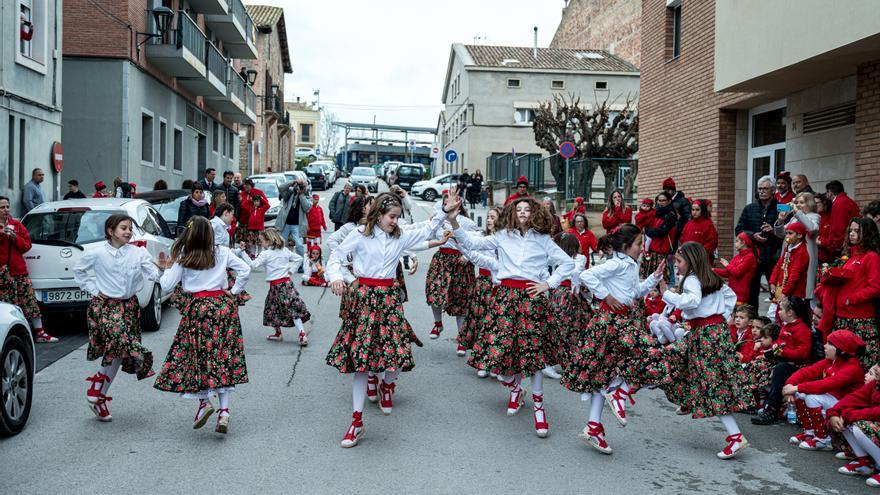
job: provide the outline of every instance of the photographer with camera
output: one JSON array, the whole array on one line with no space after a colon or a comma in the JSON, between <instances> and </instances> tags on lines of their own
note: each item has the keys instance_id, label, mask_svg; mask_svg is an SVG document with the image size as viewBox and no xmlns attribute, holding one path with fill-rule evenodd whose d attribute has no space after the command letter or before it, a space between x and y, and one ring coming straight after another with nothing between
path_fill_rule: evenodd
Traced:
<instances>
[{"instance_id":1,"label":"photographer with camera","mask_svg":"<svg viewBox=\"0 0 880 495\"><path fill-rule=\"evenodd\" d=\"M308 225L307 215L311 208L311 202L307 192L305 180L299 179L283 184L280 188L280 197L282 204L275 224L285 242L289 242L289 238L292 234L297 254L303 257L304 251L303 234Z\"/></svg>"}]
</instances>

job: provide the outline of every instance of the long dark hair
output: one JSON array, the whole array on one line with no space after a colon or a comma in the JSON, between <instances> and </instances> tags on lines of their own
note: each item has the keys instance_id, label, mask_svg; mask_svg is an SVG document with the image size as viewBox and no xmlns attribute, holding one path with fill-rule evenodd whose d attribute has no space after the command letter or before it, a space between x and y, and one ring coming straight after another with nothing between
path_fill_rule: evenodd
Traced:
<instances>
[{"instance_id":1,"label":"long dark hair","mask_svg":"<svg viewBox=\"0 0 880 495\"><path fill-rule=\"evenodd\" d=\"M693 204L699 205L701 210L701 217L711 221L711 214L708 205L708 200L704 199L698 199L693 201Z\"/></svg>"},{"instance_id":2,"label":"long dark hair","mask_svg":"<svg viewBox=\"0 0 880 495\"><path fill-rule=\"evenodd\" d=\"M607 205L608 211L613 213L615 208L613 201L614 194L619 194L621 197L621 210L626 208L624 201L624 197L622 193L619 189L614 189L608 198Z\"/></svg>"},{"instance_id":3,"label":"long dark hair","mask_svg":"<svg viewBox=\"0 0 880 495\"><path fill-rule=\"evenodd\" d=\"M201 216L192 216L189 221L184 231L171 247L171 259L185 268L196 270L203 270L211 268L215 265L214 236L213 229L209 221Z\"/></svg>"},{"instance_id":4,"label":"long dark hair","mask_svg":"<svg viewBox=\"0 0 880 495\"><path fill-rule=\"evenodd\" d=\"M371 207L368 215L363 235L368 236L373 236L373 230L383 216L395 207L402 211L402 207L396 196L390 193L383 193L376 197L373 207ZM400 236L401 231L399 226L395 226L394 230L387 235L396 238Z\"/></svg>"},{"instance_id":5,"label":"long dark hair","mask_svg":"<svg viewBox=\"0 0 880 495\"><path fill-rule=\"evenodd\" d=\"M586 215L582 213L577 213L572 216L571 228L576 228L576 222L578 218L582 218L584 220L585 230L589 230L589 222Z\"/></svg>"},{"instance_id":6,"label":"long dark hair","mask_svg":"<svg viewBox=\"0 0 880 495\"><path fill-rule=\"evenodd\" d=\"M880 254L880 233L875 222L869 218L855 217L849 223L850 228L853 223L859 226L860 247L865 251L871 251ZM852 247L849 242L846 241L844 251L848 256ZM848 226L847 231L847 237L850 230Z\"/></svg>"},{"instance_id":7,"label":"long dark hair","mask_svg":"<svg viewBox=\"0 0 880 495\"><path fill-rule=\"evenodd\" d=\"M580 243L575 235L571 233L564 233L560 238L558 244L561 249L570 257L574 257L580 253Z\"/></svg>"},{"instance_id":8,"label":"long dark hair","mask_svg":"<svg viewBox=\"0 0 880 495\"><path fill-rule=\"evenodd\" d=\"M468 216L467 210L466 210L464 201L462 201L459 208L459 215L466 216ZM447 192L442 195L442 201L446 201L449 197L449 193Z\"/></svg>"},{"instance_id":9,"label":"long dark hair","mask_svg":"<svg viewBox=\"0 0 880 495\"><path fill-rule=\"evenodd\" d=\"M613 250L617 252L623 252L634 244L636 240L641 234L641 229L634 225L629 223L620 226L616 229L612 231L604 237L608 239Z\"/></svg>"},{"instance_id":10,"label":"long dark hair","mask_svg":"<svg viewBox=\"0 0 880 495\"><path fill-rule=\"evenodd\" d=\"M720 290L723 285L723 281L720 276L714 273L708 259L708 255L702 244L695 242L688 242L679 247L678 252L684 259L688 266L686 273L680 274L681 281L679 285L683 285L684 280L690 275L694 275L701 284L701 292L704 297Z\"/></svg>"},{"instance_id":11,"label":"long dark hair","mask_svg":"<svg viewBox=\"0 0 880 495\"><path fill-rule=\"evenodd\" d=\"M369 200L369 196L357 196L352 203L347 216L346 223L352 223L359 224L364 217L364 211L368 208Z\"/></svg>"}]
</instances>

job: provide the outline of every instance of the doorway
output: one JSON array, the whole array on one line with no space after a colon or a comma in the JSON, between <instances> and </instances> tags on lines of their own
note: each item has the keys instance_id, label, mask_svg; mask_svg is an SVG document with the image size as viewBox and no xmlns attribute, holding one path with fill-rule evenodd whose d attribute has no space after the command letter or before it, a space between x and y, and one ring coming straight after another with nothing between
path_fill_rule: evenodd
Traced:
<instances>
[{"instance_id":1,"label":"doorway","mask_svg":"<svg viewBox=\"0 0 880 495\"><path fill-rule=\"evenodd\" d=\"M785 170L786 120L786 101L782 100L754 108L749 111L749 141L748 198L753 198L756 192L756 186L759 179L764 176L774 177Z\"/></svg>"}]
</instances>

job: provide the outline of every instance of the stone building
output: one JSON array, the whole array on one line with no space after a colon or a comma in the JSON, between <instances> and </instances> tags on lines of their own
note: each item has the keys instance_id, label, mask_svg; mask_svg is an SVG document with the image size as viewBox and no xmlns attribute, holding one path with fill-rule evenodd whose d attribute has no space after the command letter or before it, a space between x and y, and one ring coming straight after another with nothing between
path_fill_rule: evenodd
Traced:
<instances>
[{"instance_id":1,"label":"stone building","mask_svg":"<svg viewBox=\"0 0 880 495\"><path fill-rule=\"evenodd\" d=\"M247 5L247 11L254 20L257 31L256 42L258 57L250 67L258 72L253 86L260 93L257 97L258 102L257 123L245 129L242 135L247 138L239 141L245 158L240 165L241 172L246 176L252 173L273 172L292 169L294 165L291 155L293 136L289 115L284 106L284 75L292 72L283 8L261 5Z\"/></svg>"},{"instance_id":2,"label":"stone building","mask_svg":"<svg viewBox=\"0 0 880 495\"><path fill-rule=\"evenodd\" d=\"M602 49L640 67L641 61L641 0L567 0L562 13L562 19L551 43L550 48L569 48L574 49L583 48Z\"/></svg>"},{"instance_id":3,"label":"stone building","mask_svg":"<svg viewBox=\"0 0 880 495\"><path fill-rule=\"evenodd\" d=\"M311 149L315 156L320 157L322 152L330 150L319 150L320 136L319 137L321 116L317 105L310 103L300 101L300 97L297 97L295 102L286 102L285 106L290 115L290 120L294 133L294 151L300 150L300 158L307 156L310 152L306 149Z\"/></svg>"}]
</instances>

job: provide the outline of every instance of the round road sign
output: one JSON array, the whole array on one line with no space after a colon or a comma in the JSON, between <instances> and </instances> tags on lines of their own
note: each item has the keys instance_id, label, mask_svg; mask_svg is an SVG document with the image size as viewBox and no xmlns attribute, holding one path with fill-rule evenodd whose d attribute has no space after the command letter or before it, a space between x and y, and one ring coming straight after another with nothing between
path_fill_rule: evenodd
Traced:
<instances>
[{"instance_id":1,"label":"round road sign","mask_svg":"<svg viewBox=\"0 0 880 495\"><path fill-rule=\"evenodd\" d=\"M570 141L565 141L560 145L559 150L560 155L564 158L568 159L575 155L576 151L575 145Z\"/></svg>"},{"instance_id":2,"label":"round road sign","mask_svg":"<svg viewBox=\"0 0 880 495\"><path fill-rule=\"evenodd\" d=\"M445 159L449 162L455 162L457 159L457 153L455 150L451 149L445 152Z\"/></svg>"}]
</instances>

